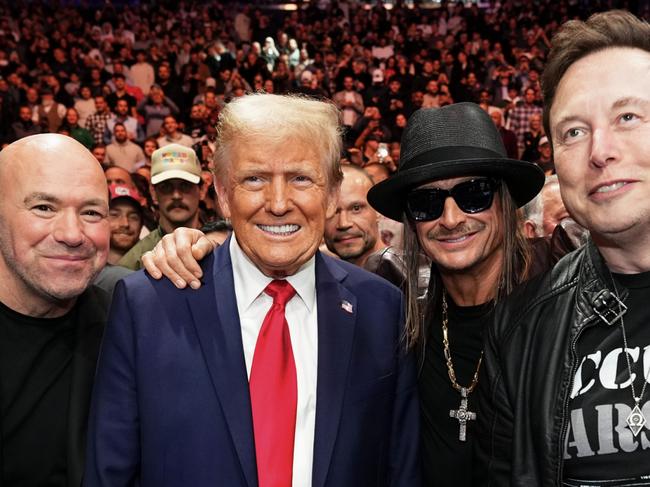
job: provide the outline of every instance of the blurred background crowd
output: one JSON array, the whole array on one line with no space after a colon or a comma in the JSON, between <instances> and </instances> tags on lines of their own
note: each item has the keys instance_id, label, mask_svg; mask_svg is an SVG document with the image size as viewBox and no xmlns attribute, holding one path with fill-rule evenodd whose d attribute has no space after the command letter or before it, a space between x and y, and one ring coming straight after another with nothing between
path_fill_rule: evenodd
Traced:
<instances>
[{"instance_id":1,"label":"blurred background crowd","mask_svg":"<svg viewBox=\"0 0 650 487\"><path fill-rule=\"evenodd\" d=\"M509 156L539 163L548 175L554 172L550 145L543 132L540 78L553 32L566 20L613 8L624 8L647 20L650 16L650 1L580 0L495 0L479 4L458 2L414 3L311 2L278 5L179 1L116 3L0 1L0 144L5 145L24 136L46 132L67 134L87 146L104 166L111 181L134 188L143 208L145 230L158 228L160 209L151 180L151 154L158 148L173 143L193 149L202 168L198 226L219 219L210 170L215 144L215 125L224 104L249 92L297 93L333 101L341 110L345 142L344 161L364 167L377 183L399 168L400 139L408 117L417 109L472 100L488 111L501 133Z\"/></svg>"}]
</instances>

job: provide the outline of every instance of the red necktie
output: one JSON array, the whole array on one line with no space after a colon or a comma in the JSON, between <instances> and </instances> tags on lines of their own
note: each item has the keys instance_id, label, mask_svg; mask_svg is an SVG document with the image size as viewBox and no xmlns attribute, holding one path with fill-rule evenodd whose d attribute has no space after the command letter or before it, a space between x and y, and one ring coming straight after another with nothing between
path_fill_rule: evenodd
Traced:
<instances>
[{"instance_id":1,"label":"red necktie","mask_svg":"<svg viewBox=\"0 0 650 487\"><path fill-rule=\"evenodd\" d=\"M296 294L293 288L286 280L274 280L265 288L265 293L273 298L273 303L264 320L257 339L249 381L253 420L259 487L291 487L297 400L297 382L295 365L288 326L285 316L285 304Z\"/></svg>"}]
</instances>

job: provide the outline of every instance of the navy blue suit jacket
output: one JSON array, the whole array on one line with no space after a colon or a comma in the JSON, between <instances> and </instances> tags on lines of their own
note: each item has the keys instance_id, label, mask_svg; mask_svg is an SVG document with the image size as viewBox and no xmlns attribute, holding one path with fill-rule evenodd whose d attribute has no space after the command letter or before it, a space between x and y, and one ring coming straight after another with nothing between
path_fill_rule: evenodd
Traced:
<instances>
[{"instance_id":1,"label":"navy blue suit jacket","mask_svg":"<svg viewBox=\"0 0 650 487\"><path fill-rule=\"evenodd\" d=\"M196 486L257 487L257 476L250 400L228 241L202 263L205 279L200 290L177 290L168 280L156 281L141 271L119 282L101 352L90 415L85 486ZM314 487L392 486L413 487L419 485L418 444L419 414L416 393L416 377L412 355L405 355L400 339L403 327L402 297L398 289L382 279L349 264L318 254L316 260L318 327L317 399L312 480Z\"/></svg>"}]
</instances>

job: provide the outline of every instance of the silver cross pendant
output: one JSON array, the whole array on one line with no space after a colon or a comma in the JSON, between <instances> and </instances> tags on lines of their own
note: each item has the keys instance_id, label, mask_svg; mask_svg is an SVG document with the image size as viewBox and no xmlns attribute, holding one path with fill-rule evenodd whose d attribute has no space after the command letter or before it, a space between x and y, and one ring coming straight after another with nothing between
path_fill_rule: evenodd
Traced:
<instances>
[{"instance_id":1,"label":"silver cross pendant","mask_svg":"<svg viewBox=\"0 0 650 487\"><path fill-rule=\"evenodd\" d=\"M456 410L450 409L449 416L458 420L459 424L459 440L464 442L466 439L466 426L468 421L472 420L476 420L476 413L468 410L467 388L461 387L461 394L462 398L461 400L460 407Z\"/></svg>"}]
</instances>

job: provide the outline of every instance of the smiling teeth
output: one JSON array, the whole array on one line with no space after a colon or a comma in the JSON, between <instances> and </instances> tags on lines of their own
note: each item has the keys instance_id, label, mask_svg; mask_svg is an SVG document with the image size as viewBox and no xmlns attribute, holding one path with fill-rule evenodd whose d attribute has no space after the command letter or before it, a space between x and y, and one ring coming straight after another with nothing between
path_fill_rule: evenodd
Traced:
<instances>
[{"instance_id":1,"label":"smiling teeth","mask_svg":"<svg viewBox=\"0 0 650 487\"><path fill-rule=\"evenodd\" d=\"M445 241L448 243L455 243L463 241L467 239L469 237L466 235L463 236L455 239L449 239Z\"/></svg>"},{"instance_id":2,"label":"smiling teeth","mask_svg":"<svg viewBox=\"0 0 650 487\"><path fill-rule=\"evenodd\" d=\"M286 225L259 225L259 228L266 232L278 235L286 235L291 234L299 230L300 226L293 224Z\"/></svg>"},{"instance_id":3,"label":"smiling teeth","mask_svg":"<svg viewBox=\"0 0 650 487\"><path fill-rule=\"evenodd\" d=\"M599 187L596 192L599 193L605 193L609 192L614 191L622 187L627 183L624 182L619 182L611 185Z\"/></svg>"}]
</instances>

